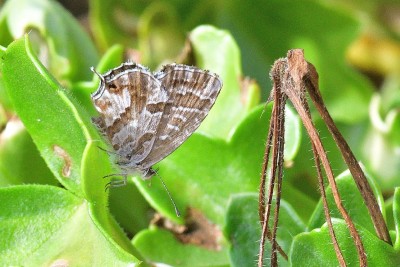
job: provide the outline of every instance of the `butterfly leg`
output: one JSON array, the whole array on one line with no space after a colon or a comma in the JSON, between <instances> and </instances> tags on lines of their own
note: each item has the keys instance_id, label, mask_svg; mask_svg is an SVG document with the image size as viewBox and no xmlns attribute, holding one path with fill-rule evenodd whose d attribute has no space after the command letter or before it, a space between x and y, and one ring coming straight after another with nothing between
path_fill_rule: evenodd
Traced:
<instances>
[{"instance_id":1,"label":"butterfly leg","mask_svg":"<svg viewBox=\"0 0 400 267\"><path fill-rule=\"evenodd\" d=\"M108 150L99 146L97 146L99 149L105 152L110 155L111 154L118 155L116 152Z\"/></svg>"},{"instance_id":2,"label":"butterfly leg","mask_svg":"<svg viewBox=\"0 0 400 267\"><path fill-rule=\"evenodd\" d=\"M151 178L156 174L157 174L158 168L155 170L152 168L151 168L147 169L147 170L143 172L143 180L147 180Z\"/></svg>"},{"instance_id":3,"label":"butterfly leg","mask_svg":"<svg viewBox=\"0 0 400 267\"><path fill-rule=\"evenodd\" d=\"M106 192L109 188L113 188L125 186L127 183L127 175L125 174L111 174L109 175L103 176L103 178L106 178L114 176L121 176L125 179L119 180L112 180L106 184L105 189Z\"/></svg>"}]
</instances>

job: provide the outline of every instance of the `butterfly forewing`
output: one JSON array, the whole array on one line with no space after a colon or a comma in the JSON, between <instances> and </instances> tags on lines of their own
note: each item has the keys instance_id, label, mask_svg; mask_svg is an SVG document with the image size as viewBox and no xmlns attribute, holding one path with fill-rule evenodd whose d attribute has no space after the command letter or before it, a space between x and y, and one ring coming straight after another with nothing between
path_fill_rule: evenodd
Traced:
<instances>
[{"instance_id":1,"label":"butterfly forewing","mask_svg":"<svg viewBox=\"0 0 400 267\"><path fill-rule=\"evenodd\" d=\"M183 65L171 64L164 67L164 69L154 75L160 81L162 86L167 90L168 97L161 120L160 120L157 131L157 136L151 151L141 164L144 167L149 168L154 164L161 160L171 153L178 147L196 130L207 115L210 109L213 105L219 93L222 86L222 82L216 74L193 67Z\"/></svg>"},{"instance_id":2,"label":"butterfly forewing","mask_svg":"<svg viewBox=\"0 0 400 267\"><path fill-rule=\"evenodd\" d=\"M126 164L131 163L132 167L142 161L151 151L155 140L159 123L161 119L168 96L166 91L162 89L159 81L145 68L139 65L131 63L126 63L104 75L102 83L97 91L91 95L97 110L101 113L100 118L96 119L96 124L100 125L116 152L121 158L119 160Z\"/></svg>"}]
</instances>

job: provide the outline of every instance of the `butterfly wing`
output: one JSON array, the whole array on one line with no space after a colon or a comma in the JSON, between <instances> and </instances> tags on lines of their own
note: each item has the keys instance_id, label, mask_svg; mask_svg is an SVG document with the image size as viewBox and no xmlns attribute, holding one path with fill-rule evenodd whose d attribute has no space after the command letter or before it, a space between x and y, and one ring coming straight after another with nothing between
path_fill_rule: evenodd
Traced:
<instances>
[{"instance_id":1,"label":"butterfly wing","mask_svg":"<svg viewBox=\"0 0 400 267\"><path fill-rule=\"evenodd\" d=\"M136 164L142 161L150 152L156 139L157 131L168 96L166 91L162 89L161 84L147 69L138 64L130 63L125 63L101 77L101 83L97 91L92 94L92 100L100 115L95 121L109 141L120 158L119 163L130 166L134 169Z\"/></svg>"},{"instance_id":2,"label":"butterfly wing","mask_svg":"<svg viewBox=\"0 0 400 267\"><path fill-rule=\"evenodd\" d=\"M207 115L214 103L219 93L222 86L222 82L216 74L193 67L175 64L165 65L161 71L154 75L161 83L168 93L168 99L162 117L158 126L157 135L151 151L141 164L147 169L164 158L171 153L178 147L196 130Z\"/></svg>"}]
</instances>

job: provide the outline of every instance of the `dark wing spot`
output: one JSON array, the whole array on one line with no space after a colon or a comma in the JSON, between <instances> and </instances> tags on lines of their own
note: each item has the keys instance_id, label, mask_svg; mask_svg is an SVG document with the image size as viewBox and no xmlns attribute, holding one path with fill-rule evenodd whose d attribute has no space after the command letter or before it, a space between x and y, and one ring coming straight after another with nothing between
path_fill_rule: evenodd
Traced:
<instances>
[{"instance_id":1,"label":"dark wing spot","mask_svg":"<svg viewBox=\"0 0 400 267\"><path fill-rule=\"evenodd\" d=\"M146 110L153 114L155 113L162 112L164 111L165 103L166 102L160 102L158 103L152 104L148 103L146 106Z\"/></svg>"}]
</instances>

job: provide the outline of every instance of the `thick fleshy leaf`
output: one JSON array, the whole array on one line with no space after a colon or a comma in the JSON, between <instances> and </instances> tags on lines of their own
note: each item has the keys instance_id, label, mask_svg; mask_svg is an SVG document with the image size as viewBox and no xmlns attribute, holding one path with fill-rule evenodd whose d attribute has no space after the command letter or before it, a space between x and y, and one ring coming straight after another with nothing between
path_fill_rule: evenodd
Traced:
<instances>
[{"instance_id":1,"label":"thick fleshy leaf","mask_svg":"<svg viewBox=\"0 0 400 267\"><path fill-rule=\"evenodd\" d=\"M91 125L90 120L74 98L70 98L68 92L60 86L37 59L29 44L27 35L25 39L21 39L14 42L9 46L3 58L3 75L7 91L13 103L15 109L52 172L64 186L76 193L81 195L79 186L81 158L88 139L96 140L101 139L93 126L88 127L84 125Z\"/></svg>"},{"instance_id":2,"label":"thick fleshy leaf","mask_svg":"<svg viewBox=\"0 0 400 267\"><path fill-rule=\"evenodd\" d=\"M232 131L253 107L254 103L259 103L259 94L251 91L246 91L242 86L241 81L242 77L240 53L239 49L235 41L228 32L209 26L199 26L190 33L189 38L193 47L194 53L198 66L215 72L220 75L223 82L223 87L214 105L209 114L200 127L199 130L207 134L223 138L228 138ZM221 121L221 114L225 118Z\"/></svg>"},{"instance_id":3,"label":"thick fleshy leaf","mask_svg":"<svg viewBox=\"0 0 400 267\"><path fill-rule=\"evenodd\" d=\"M233 196L229 205L226 219L226 223L224 231L231 244L230 255L232 266L253 266L257 260L259 249L259 242L261 235L261 229L258 212L258 194L238 194ZM277 234L277 242L287 254L288 253L294 236L305 231L306 226L295 211L287 202L282 199L280 203L279 228ZM269 257L271 249L270 244L267 240L266 245L265 257ZM288 262L279 256L279 266L288 266Z\"/></svg>"},{"instance_id":4,"label":"thick fleshy leaf","mask_svg":"<svg viewBox=\"0 0 400 267\"><path fill-rule=\"evenodd\" d=\"M157 228L143 231L136 235L133 241L134 245L140 250L142 255L150 262L168 264L168 266L183 267L198 266L214 266L216 267L229 266L229 262L227 258L227 251L226 247L213 250L194 245L184 244L178 241L171 232ZM172 250L163 249L162 247L172 248Z\"/></svg>"},{"instance_id":5,"label":"thick fleshy leaf","mask_svg":"<svg viewBox=\"0 0 400 267\"><path fill-rule=\"evenodd\" d=\"M93 222L102 233L106 239L118 249L122 248L134 255L139 255L139 253L134 249L124 233L114 218L110 215L108 207L108 191L105 191L108 180L103 178L106 175L113 173L110 163L109 156L103 151L99 149L98 145L102 143L95 141L90 141L86 147L82 157L82 171L81 176L82 185L88 205L88 211ZM129 205L131 209L136 209L136 204L135 202ZM135 218L135 219L142 223L143 219L139 216ZM92 166L96 163L96 167Z\"/></svg>"},{"instance_id":6,"label":"thick fleshy leaf","mask_svg":"<svg viewBox=\"0 0 400 267\"><path fill-rule=\"evenodd\" d=\"M0 186L14 185L27 183L46 184L56 185L58 182L48 168L43 159L40 155L29 134L28 134L21 121L17 119L9 120L9 121L0 135Z\"/></svg>"},{"instance_id":7,"label":"thick fleshy leaf","mask_svg":"<svg viewBox=\"0 0 400 267\"><path fill-rule=\"evenodd\" d=\"M6 91L3 79L1 75L1 69L0 72L0 110L1 108L0 115L0 121L1 125L5 125L6 123L6 118L5 113L6 115L6 110L8 111L12 111L12 105L10 100L6 92Z\"/></svg>"},{"instance_id":8,"label":"thick fleshy leaf","mask_svg":"<svg viewBox=\"0 0 400 267\"><path fill-rule=\"evenodd\" d=\"M130 181L126 186L122 187L116 188L111 189L109 195L109 205L110 212L118 223L123 229L127 236L132 236L142 230L147 228L152 218L153 210L149 204L142 195L135 185Z\"/></svg>"},{"instance_id":9,"label":"thick fleshy leaf","mask_svg":"<svg viewBox=\"0 0 400 267\"><path fill-rule=\"evenodd\" d=\"M120 45L114 45L107 50L101 58L96 68L96 71L100 73L104 73L120 65L123 60L124 56L124 47ZM99 79L96 75L95 76L94 74L93 79L98 85Z\"/></svg>"},{"instance_id":10,"label":"thick fleshy leaf","mask_svg":"<svg viewBox=\"0 0 400 267\"><path fill-rule=\"evenodd\" d=\"M346 171L338 176L336 180L342 200L344 206L352 218L353 222L363 227L373 233L375 233L374 227L367 208L364 203L363 199L349 171ZM321 227L325 223L325 219L322 202L320 200L308 225L309 230ZM333 198L332 192L329 186L326 191L331 217L336 218L342 218L335 205ZM383 213L385 212L382 195L374 180L366 173L370 184L374 192Z\"/></svg>"},{"instance_id":11,"label":"thick fleshy leaf","mask_svg":"<svg viewBox=\"0 0 400 267\"><path fill-rule=\"evenodd\" d=\"M28 185L0 188L0 259L1 265L10 266L36 266L65 265L74 266L78 265L91 266L125 266L129 264L136 266L139 261L106 238L96 225L92 222L91 215L88 211L88 203L65 190L51 186Z\"/></svg>"},{"instance_id":12,"label":"thick fleshy leaf","mask_svg":"<svg viewBox=\"0 0 400 267\"><path fill-rule=\"evenodd\" d=\"M338 262L332 244L327 227L325 224L321 229L317 229L297 235L294 240L290 253L290 260L291 266L338 266ZM367 256L368 266L400 266L400 254L392 246L381 240L368 230L358 225L357 229L362 239ZM334 219L333 224L338 241L344 257L348 266L359 266L358 257L354 243L348 231L346 223L341 220Z\"/></svg>"}]
</instances>

